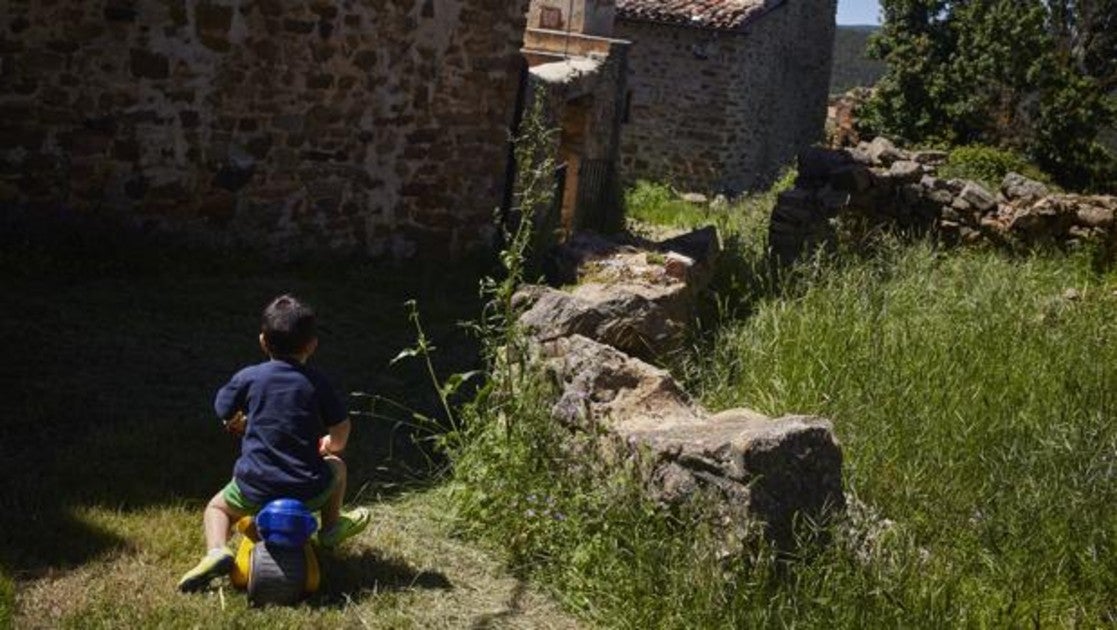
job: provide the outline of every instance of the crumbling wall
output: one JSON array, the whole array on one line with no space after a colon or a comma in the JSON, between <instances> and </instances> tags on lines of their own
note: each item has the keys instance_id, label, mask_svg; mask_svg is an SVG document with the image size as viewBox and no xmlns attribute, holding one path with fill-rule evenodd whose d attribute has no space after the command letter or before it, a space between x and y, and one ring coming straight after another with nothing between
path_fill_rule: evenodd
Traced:
<instances>
[{"instance_id":1,"label":"crumbling wall","mask_svg":"<svg viewBox=\"0 0 1117 630\"><path fill-rule=\"evenodd\" d=\"M357 250L373 255L443 257L484 242L493 208L501 202L510 124L521 73L521 45L527 0L427 0L403 3L376 0L61 0L49 3L11 0L0 15L0 199L3 207L68 207L92 213L115 212L147 222L282 251L297 249Z\"/></svg>"},{"instance_id":2,"label":"crumbling wall","mask_svg":"<svg viewBox=\"0 0 1117 630\"><path fill-rule=\"evenodd\" d=\"M897 147L884 136L846 149L813 148L800 155L797 187L780 195L772 214L768 246L781 264L790 264L836 245L840 226L854 238L887 230L934 235L945 243L1031 248L1041 244L1070 249L1091 245L1110 255L1117 250L1117 197L1102 195L1088 196L1053 192L1046 185L1009 172L995 192L976 181L938 177L938 168L948 157L943 151L907 151Z\"/></svg>"},{"instance_id":3,"label":"crumbling wall","mask_svg":"<svg viewBox=\"0 0 1117 630\"><path fill-rule=\"evenodd\" d=\"M738 32L618 19L615 36L631 40L629 88L632 92L628 121L621 137L625 178L664 181L692 191L737 192L768 185L799 151L822 137L826 113L836 6L834 0L793 0L779 4Z\"/></svg>"},{"instance_id":4,"label":"crumbling wall","mask_svg":"<svg viewBox=\"0 0 1117 630\"><path fill-rule=\"evenodd\" d=\"M680 505L701 497L712 499L727 554L747 549L760 533L781 550L795 547L798 535L842 512L846 503L842 490L842 451L830 422L822 418L793 416L774 419L744 408L714 413L697 404L668 373L642 360L679 350L698 298L711 279L720 246L713 227L657 243L636 240L624 244L589 234L577 234L554 253L563 271L555 278L563 282L581 280L576 286L562 290L539 286L522 288L515 300L524 310L518 322L557 382L561 395L551 411L552 417L576 434L588 435L605 461L636 463L648 496L665 508Z\"/></svg>"}]
</instances>

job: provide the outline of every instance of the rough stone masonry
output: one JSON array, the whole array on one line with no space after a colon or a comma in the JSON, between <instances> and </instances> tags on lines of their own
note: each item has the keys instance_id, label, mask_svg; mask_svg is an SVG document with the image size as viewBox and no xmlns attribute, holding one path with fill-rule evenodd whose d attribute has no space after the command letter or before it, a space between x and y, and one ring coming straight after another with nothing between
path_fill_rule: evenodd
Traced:
<instances>
[{"instance_id":1,"label":"rough stone masonry","mask_svg":"<svg viewBox=\"0 0 1117 630\"><path fill-rule=\"evenodd\" d=\"M0 209L67 208L86 213L113 214L282 252L301 249L358 251L372 255L447 257L481 243L503 192L508 136L522 65L519 52L528 0L58 0L49 2L9 0L0 13Z\"/></svg>"},{"instance_id":2,"label":"rough stone masonry","mask_svg":"<svg viewBox=\"0 0 1117 630\"><path fill-rule=\"evenodd\" d=\"M766 187L796 154L822 138L831 70L836 3L832 0L737 0L722 2L683 0L618 0L615 36L634 42L630 55L628 84L631 94L622 141L623 174L628 183L641 179L666 182L685 190L734 193Z\"/></svg>"},{"instance_id":3,"label":"rough stone masonry","mask_svg":"<svg viewBox=\"0 0 1117 630\"><path fill-rule=\"evenodd\" d=\"M811 256L820 249L835 249L839 224L850 233L868 234L884 230L934 234L946 243L1030 249L1042 244L1071 249L1091 244L1110 257L1117 249L1117 197L1106 195L1081 195L1052 192L1047 186L1016 173L1008 173L995 193L976 181L940 178L937 169L948 157L942 151L906 151L882 136L848 149L811 148L799 157L799 175L794 189L781 194L772 214L768 239L773 256L784 265Z\"/></svg>"},{"instance_id":4,"label":"rough stone masonry","mask_svg":"<svg viewBox=\"0 0 1117 630\"><path fill-rule=\"evenodd\" d=\"M842 452L829 421L820 418L796 416L772 419L745 408L713 413L696 404L667 372L631 355L654 358L679 347L698 293L710 277L718 247L716 233L709 229L661 243L616 244L588 235L577 235L563 247L566 266L575 268L583 282L569 290L527 286L517 297L526 309L518 322L536 343L561 391L551 415L569 429L591 436L608 461L633 460L642 474L648 496L664 507L676 506L700 496L712 499L727 554L747 548L759 532L780 549L794 548L799 524L820 523L846 506L842 488Z\"/></svg>"}]
</instances>

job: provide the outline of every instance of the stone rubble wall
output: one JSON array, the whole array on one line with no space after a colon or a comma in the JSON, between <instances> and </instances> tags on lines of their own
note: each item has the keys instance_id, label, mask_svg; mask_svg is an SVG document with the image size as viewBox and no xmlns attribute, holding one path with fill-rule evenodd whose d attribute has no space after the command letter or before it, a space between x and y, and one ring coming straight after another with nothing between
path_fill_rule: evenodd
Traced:
<instances>
[{"instance_id":1,"label":"stone rubble wall","mask_svg":"<svg viewBox=\"0 0 1117 630\"><path fill-rule=\"evenodd\" d=\"M695 403L669 373L642 360L679 349L698 295L710 279L719 248L716 232L711 228L660 243L614 243L587 234L576 235L560 252L565 268L576 270L581 282L571 291L528 286L517 295L518 305L525 309L519 323L534 342L562 391L552 411L553 418L572 429L594 437L607 461L635 461L652 500L669 507L700 497L713 498L728 553L742 550L760 533L782 550L795 546L796 525L822 521L846 505L842 489L842 453L829 421L819 418L795 416L773 419L743 408L714 414Z\"/></svg>"},{"instance_id":2,"label":"stone rubble wall","mask_svg":"<svg viewBox=\"0 0 1117 630\"><path fill-rule=\"evenodd\" d=\"M622 136L622 166L628 183L640 179L667 182L682 190L737 193L766 186L777 178L779 169L792 161L799 152L822 138L827 109L836 5L833 0L795 0L781 4L739 33L618 19L615 36L635 42L630 57L630 115Z\"/></svg>"},{"instance_id":3,"label":"stone rubble wall","mask_svg":"<svg viewBox=\"0 0 1117 630\"><path fill-rule=\"evenodd\" d=\"M947 156L942 151L904 151L883 136L847 149L813 148L801 154L796 188L781 194L773 211L768 241L775 259L786 265L835 245L839 220L861 231L896 229L916 233L933 233L948 243L1030 247L1043 243L1071 249L1091 242L1111 251L1117 243L1117 197L1053 193L1045 185L1014 173L1009 173L995 193L975 181L939 178L936 172Z\"/></svg>"},{"instance_id":4,"label":"stone rubble wall","mask_svg":"<svg viewBox=\"0 0 1117 630\"><path fill-rule=\"evenodd\" d=\"M521 43L528 0L427 0L403 3L375 0L63 0L48 2L10 0L0 15L0 208L69 208L90 213L114 212L160 226L168 225L275 251L336 249L373 255L447 257L486 242L493 209L501 203L510 125L522 70Z\"/></svg>"}]
</instances>

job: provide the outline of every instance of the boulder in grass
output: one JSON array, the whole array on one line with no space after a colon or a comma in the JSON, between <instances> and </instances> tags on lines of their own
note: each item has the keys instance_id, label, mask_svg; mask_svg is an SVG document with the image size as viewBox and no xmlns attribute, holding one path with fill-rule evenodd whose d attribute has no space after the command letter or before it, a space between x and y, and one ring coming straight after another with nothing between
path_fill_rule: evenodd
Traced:
<instances>
[{"instance_id":1,"label":"boulder in grass","mask_svg":"<svg viewBox=\"0 0 1117 630\"><path fill-rule=\"evenodd\" d=\"M904 160L900 160L892 163L887 172L890 179L899 184L907 184L919 182L923 178L924 174L922 165L914 161Z\"/></svg>"},{"instance_id":2,"label":"boulder in grass","mask_svg":"<svg viewBox=\"0 0 1117 630\"><path fill-rule=\"evenodd\" d=\"M1077 223L1088 228L1095 228L1103 230L1108 230L1114 226L1115 220L1115 213L1113 208L1100 205L1096 205L1085 203L1077 207L1075 214Z\"/></svg>"},{"instance_id":3,"label":"boulder in grass","mask_svg":"<svg viewBox=\"0 0 1117 630\"><path fill-rule=\"evenodd\" d=\"M667 372L588 339L574 335L545 345L551 368L563 390L552 414L567 426L605 435L610 458L631 458L639 462L649 497L664 506L677 505L701 497L712 498L726 533L740 542L758 525L768 540L783 550L794 547L796 523L823 522L832 511L843 509L841 449L827 420L800 416L772 419L746 408L711 414L693 402Z\"/></svg>"}]
</instances>

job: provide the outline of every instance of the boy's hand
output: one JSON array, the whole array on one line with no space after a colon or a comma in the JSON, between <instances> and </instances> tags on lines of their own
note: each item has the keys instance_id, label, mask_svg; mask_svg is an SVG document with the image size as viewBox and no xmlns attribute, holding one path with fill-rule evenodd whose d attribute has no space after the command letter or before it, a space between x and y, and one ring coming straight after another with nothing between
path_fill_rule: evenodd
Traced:
<instances>
[{"instance_id":1,"label":"boy's hand","mask_svg":"<svg viewBox=\"0 0 1117 630\"><path fill-rule=\"evenodd\" d=\"M243 436L246 430L247 422L247 417L244 412L238 411L233 417L225 421L224 426L226 431L235 436Z\"/></svg>"},{"instance_id":2,"label":"boy's hand","mask_svg":"<svg viewBox=\"0 0 1117 630\"><path fill-rule=\"evenodd\" d=\"M319 454L324 457L329 456L335 456L340 454L340 450L335 452L332 448L332 442L330 436L327 435L320 438L319 445Z\"/></svg>"}]
</instances>

